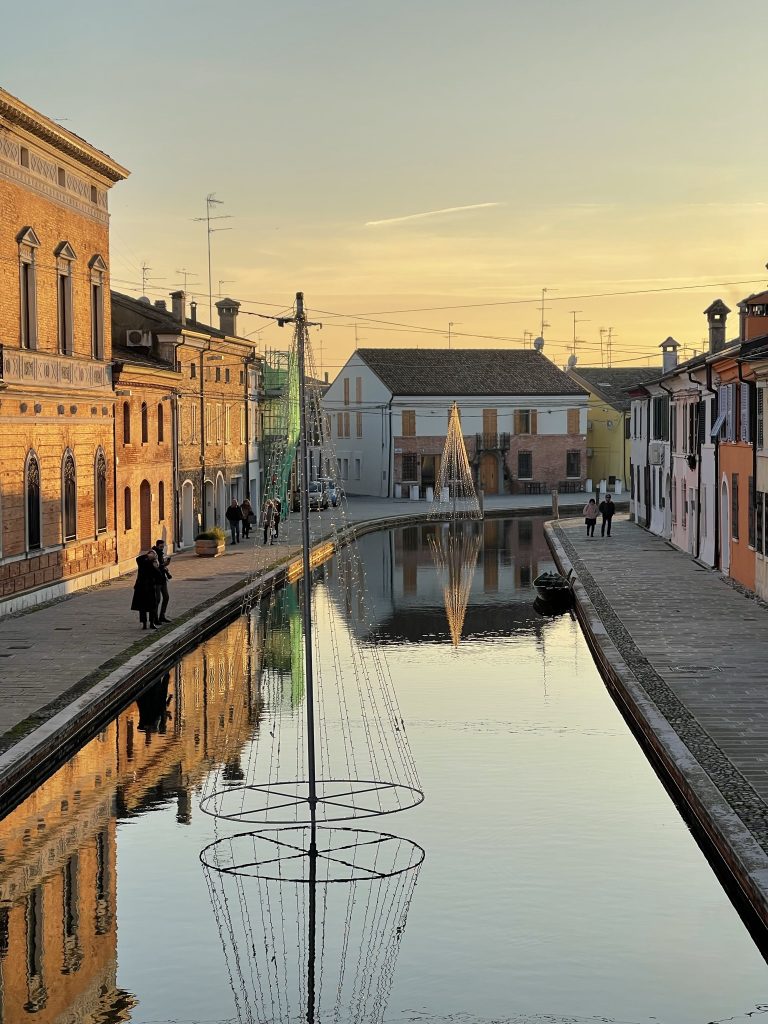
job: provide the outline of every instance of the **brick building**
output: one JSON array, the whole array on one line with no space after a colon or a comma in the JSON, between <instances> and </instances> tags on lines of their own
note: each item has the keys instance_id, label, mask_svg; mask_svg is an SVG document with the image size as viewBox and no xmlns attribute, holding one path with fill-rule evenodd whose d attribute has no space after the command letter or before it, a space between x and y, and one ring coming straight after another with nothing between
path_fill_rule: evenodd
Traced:
<instances>
[{"instance_id":1,"label":"brick building","mask_svg":"<svg viewBox=\"0 0 768 1024\"><path fill-rule=\"evenodd\" d=\"M547 359L539 350L364 349L356 349L327 392L323 407L330 420L342 486L350 493L395 497L425 496L438 478L452 402L458 402L465 442L475 482L486 494L540 492L556 487L565 490L583 490L586 473L587 391Z\"/></svg>"},{"instance_id":2,"label":"brick building","mask_svg":"<svg viewBox=\"0 0 768 1024\"><path fill-rule=\"evenodd\" d=\"M157 451L158 461L166 460L164 470L158 467L157 492L147 477L151 502L144 487L144 510L156 530L165 526L176 546L189 547L199 529L226 524L224 512L233 497L240 501L249 493L253 506L258 509L261 484L259 401L261 390L261 361L252 342L236 336L238 303L226 298L217 303L220 323L219 329L198 322L194 301L188 313L184 292L173 292L170 311L162 299L153 303L112 292L113 343L126 345L133 336L144 341L142 350L152 362L157 374L162 372L166 388L171 382L167 374L172 367L173 387L168 403L174 442L170 450ZM159 520L159 486L169 455L174 460L172 469L173 495L165 494L165 520ZM118 489L130 488L133 516L140 467L130 473L128 462L124 480L119 469ZM160 415L157 390L147 403L149 420ZM134 406L130 407L131 450L134 429L142 429ZM157 420L147 426L150 440L157 437ZM141 499L139 495L139 524L141 520Z\"/></svg>"},{"instance_id":3,"label":"brick building","mask_svg":"<svg viewBox=\"0 0 768 1024\"><path fill-rule=\"evenodd\" d=\"M79 137L0 89L0 450L0 615L104 579L116 572L116 540L113 474L113 395L110 375L109 238L107 199L109 189L129 172Z\"/></svg>"}]
</instances>

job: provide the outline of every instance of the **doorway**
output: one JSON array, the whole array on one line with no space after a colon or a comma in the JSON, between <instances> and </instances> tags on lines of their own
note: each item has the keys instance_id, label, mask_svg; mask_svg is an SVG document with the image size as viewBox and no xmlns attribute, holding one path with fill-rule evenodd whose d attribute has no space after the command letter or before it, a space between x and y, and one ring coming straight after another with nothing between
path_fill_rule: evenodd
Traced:
<instances>
[{"instance_id":1,"label":"doorway","mask_svg":"<svg viewBox=\"0 0 768 1024\"><path fill-rule=\"evenodd\" d=\"M151 509L152 503L151 488L148 480L142 480L140 487L140 542L142 550L148 550L152 545L152 526Z\"/></svg>"},{"instance_id":2,"label":"doorway","mask_svg":"<svg viewBox=\"0 0 768 1024\"><path fill-rule=\"evenodd\" d=\"M484 453L481 458L480 465L480 488L487 494L498 494L498 460L496 455L492 453Z\"/></svg>"},{"instance_id":3,"label":"doorway","mask_svg":"<svg viewBox=\"0 0 768 1024\"><path fill-rule=\"evenodd\" d=\"M182 546L186 547L191 545L194 539L194 490L191 481L185 481L182 488Z\"/></svg>"},{"instance_id":4,"label":"doorway","mask_svg":"<svg viewBox=\"0 0 768 1024\"><path fill-rule=\"evenodd\" d=\"M211 529L215 525L214 490L213 482L209 480L205 480L204 487L204 518L203 525L205 530Z\"/></svg>"},{"instance_id":5,"label":"doorway","mask_svg":"<svg viewBox=\"0 0 768 1024\"><path fill-rule=\"evenodd\" d=\"M720 566L723 572L728 572L730 565L730 535L731 531L730 522L730 507L728 486L726 480L723 479L721 490L721 541Z\"/></svg>"},{"instance_id":6,"label":"doorway","mask_svg":"<svg viewBox=\"0 0 768 1024\"><path fill-rule=\"evenodd\" d=\"M426 496L427 488L432 488L434 494L434 489L439 479L440 455L421 455L421 480L422 496Z\"/></svg>"},{"instance_id":7,"label":"doorway","mask_svg":"<svg viewBox=\"0 0 768 1024\"><path fill-rule=\"evenodd\" d=\"M216 524L223 529L226 525L225 513L229 503L226 496L226 487L223 475L219 473L216 480L215 510Z\"/></svg>"}]
</instances>

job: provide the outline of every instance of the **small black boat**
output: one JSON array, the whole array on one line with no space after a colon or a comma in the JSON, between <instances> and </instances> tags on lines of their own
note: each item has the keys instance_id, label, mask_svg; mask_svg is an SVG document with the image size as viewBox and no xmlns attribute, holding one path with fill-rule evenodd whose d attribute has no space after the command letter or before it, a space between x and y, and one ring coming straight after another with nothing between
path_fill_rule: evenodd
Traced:
<instances>
[{"instance_id":1,"label":"small black boat","mask_svg":"<svg viewBox=\"0 0 768 1024\"><path fill-rule=\"evenodd\" d=\"M569 607L573 599L570 583L566 578L557 573L545 572L538 576L533 583L539 597L546 604L563 608Z\"/></svg>"}]
</instances>

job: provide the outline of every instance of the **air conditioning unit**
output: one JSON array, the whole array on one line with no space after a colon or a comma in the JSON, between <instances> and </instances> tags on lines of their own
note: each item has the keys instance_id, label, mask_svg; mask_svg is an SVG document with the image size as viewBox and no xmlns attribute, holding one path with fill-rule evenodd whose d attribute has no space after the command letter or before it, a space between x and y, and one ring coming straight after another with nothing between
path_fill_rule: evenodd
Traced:
<instances>
[{"instance_id":1,"label":"air conditioning unit","mask_svg":"<svg viewBox=\"0 0 768 1024\"><path fill-rule=\"evenodd\" d=\"M151 347L151 333L142 331L137 329L130 329L126 331L126 343L127 347Z\"/></svg>"},{"instance_id":2,"label":"air conditioning unit","mask_svg":"<svg viewBox=\"0 0 768 1024\"><path fill-rule=\"evenodd\" d=\"M586 451L586 457L590 459L593 455L593 449L587 446Z\"/></svg>"},{"instance_id":3,"label":"air conditioning unit","mask_svg":"<svg viewBox=\"0 0 768 1024\"><path fill-rule=\"evenodd\" d=\"M663 442L651 442L649 446L649 464L655 466L659 466L664 464L664 446Z\"/></svg>"}]
</instances>

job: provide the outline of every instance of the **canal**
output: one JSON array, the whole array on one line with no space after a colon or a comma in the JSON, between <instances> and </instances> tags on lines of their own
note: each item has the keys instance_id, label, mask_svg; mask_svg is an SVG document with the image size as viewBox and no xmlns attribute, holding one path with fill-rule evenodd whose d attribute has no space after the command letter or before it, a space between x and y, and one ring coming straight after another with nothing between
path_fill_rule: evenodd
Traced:
<instances>
[{"instance_id":1,"label":"canal","mask_svg":"<svg viewBox=\"0 0 768 1024\"><path fill-rule=\"evenodd\" d=\"M607 1021L625 1024L743 1024L767 1011L768 973L764 959L601 681L577 624L570 616L542 617L533 609L535 575L553 566L539 517L485 521L472 560L450 579L435 560L434 524L369 534L359 542L370 606L401 708L426 799L410 811L360 823L405 838L426 852L421 866L363 900L359 889L339 918L322 902L325 978L337 978L338 960L354 959L358 975L374 975L375 998L352 1015L318 1016L342 1024L383 1020L543 1024ZM262 636L257 608L188 654L0 823L0 1021L88 1024L286 1020L291 973L264 947L267 934L282 933L281 957L303 959L307 949L294 939L308 923L299 899L273 901L268 929L253 881L224 880L231 896L212 905L209 873L201 867L200 854L223 830L198 807L213 772L237 779L271 703L288 724L305 714L296 640L298 602L290 597ZM357 644L370 643L332 561L317 570L317 600L339 605ZM237 978L257 970L260 956L275 986L263 986L271 1011L244 1005Z\"/></svg>"}]
</instances>

